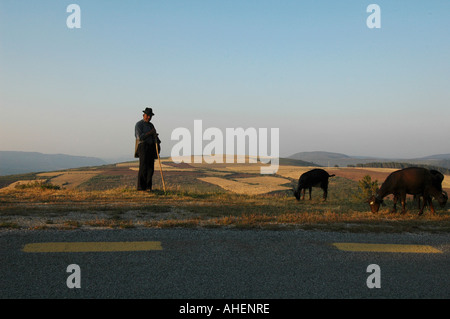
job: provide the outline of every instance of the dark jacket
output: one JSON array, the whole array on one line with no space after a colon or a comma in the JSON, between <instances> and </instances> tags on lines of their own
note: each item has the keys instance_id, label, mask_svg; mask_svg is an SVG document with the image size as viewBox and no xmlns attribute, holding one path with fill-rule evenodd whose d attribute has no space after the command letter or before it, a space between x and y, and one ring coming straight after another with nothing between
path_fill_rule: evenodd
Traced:
<instances>
[{"instance_id":1,"label":"dark jacket","mask_svg":"<svg viewBox=\"0 0 450 319\"><path fill-rule=\"evenodd\" d=\"M139 157L138 151L139 147L139 144L143 143L147 144L145 149L151 150L155 159L157 159L161 149L160 145L161 141L157 135L147 135L148 132L154 129L154 125L150 122L146 122L143 120L141 120L135 124L135 136L136 140L135 145L135 152L134 157L137 158ZM157 154L156 149L155 142L158 148L158 152Z\"/></svg>"}]
</instances>

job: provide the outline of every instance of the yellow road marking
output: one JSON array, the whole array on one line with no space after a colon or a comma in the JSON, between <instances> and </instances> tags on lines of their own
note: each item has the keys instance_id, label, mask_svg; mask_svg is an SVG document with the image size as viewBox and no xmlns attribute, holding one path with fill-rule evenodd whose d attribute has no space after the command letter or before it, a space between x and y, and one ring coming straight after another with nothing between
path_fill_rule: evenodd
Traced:
<instances>
[{"instance_id":1,"label":"yellow road marking","mask_svg":"<svg viewBox=\"0 0 450 319\"><path fill-rule=\"evenodd\" d=\"M132 251L162 250L161 242L151 241L144 241L142 242L59 242L37 243L26 244L23 249L24 252L34 253L55 252L109 252Z\"/></svg>"},{"instance_id":2,"label":"yellow road marking","mask_svg":"<svg viewBox=\"0 0 450 319\"><path fill-rule=\"evenodd\" d=\"M384 252L407 253L441 253L443 252L431 246L425 245L411 245L389 244L378 244L356 243L333 243L333 245L339 249L344 251L365 252Z\"/></svg>"}]
</instances>

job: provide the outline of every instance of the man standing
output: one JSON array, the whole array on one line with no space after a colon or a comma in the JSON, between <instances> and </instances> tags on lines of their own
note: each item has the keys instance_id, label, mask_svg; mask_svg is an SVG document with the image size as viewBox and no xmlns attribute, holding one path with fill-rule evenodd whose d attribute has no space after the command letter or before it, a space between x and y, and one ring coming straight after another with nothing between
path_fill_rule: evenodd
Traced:
<instances>
[{"instance_id":1,"label":"man standing","mask_svg":"<svg viewBox=\"0 0 450 319\"><path fill-rule=\"evenodd\" d=\"M143 112L143 119L136 123L135 128L135 136L138 144L137 147L136 156L139 157L139 168L137 190L147 191L146 190L152 191L152 179L154 171L154 162L157 157L156 147L159 147L160 141L154 125L150 121L154 114L151 108L146 108Z\"/></svg>"}]
</instances>

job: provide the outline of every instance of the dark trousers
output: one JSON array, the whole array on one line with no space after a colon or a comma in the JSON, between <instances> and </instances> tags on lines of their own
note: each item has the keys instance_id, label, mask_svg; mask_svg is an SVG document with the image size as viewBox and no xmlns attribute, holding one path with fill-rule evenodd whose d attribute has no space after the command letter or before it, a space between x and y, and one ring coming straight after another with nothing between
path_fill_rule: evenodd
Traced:
<instances>
[{"instance_id":1,"label":"dark trousers","mask_svg":"<svg viewBox=\"0 0 450 319\"><path fill-rule=\"evenodd\" d=\"M154 172L154 166L156 154L155 144L140 143L138 147L139 163L138 181L137 186L137 190L152 190L152 179Z\"/></svg>"}]
</instances>

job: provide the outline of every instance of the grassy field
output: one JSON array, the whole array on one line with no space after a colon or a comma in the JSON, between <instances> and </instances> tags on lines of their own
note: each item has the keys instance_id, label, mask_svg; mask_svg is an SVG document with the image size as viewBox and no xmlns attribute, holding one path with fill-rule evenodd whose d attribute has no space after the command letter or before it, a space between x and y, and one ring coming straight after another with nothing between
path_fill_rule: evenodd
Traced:
<instances>
[{"instance_id":1,"label":"grassy field","mask_svg":"<svg viewBox=\"0 0 450 319\"><path fill-rule=\"evenodd\" d=\"M22 175L15 177L9 176L0 181L0 229L39 229L120 228L150 227L155 228L182 227L220 227L244 229L308 229L356 232L450 232L450 213L448 208L437 208L437 213L433 216L427 208L423 216L418 216L417 205L410 200L408 204L408 212L404 215L390 213L392 203L387 199L387 205L377 214L372 214L361 196L358 181L367 175L381 183L392 170L363 168L325 168L331 174L337 174L330 181L328 201L322 202L322 190L313 187L313 200L296 201L292 192L300 174L312 168L293 165L281 165L276 175L259 175L260 164L174 164L166 158L162 163L166 192L163 191L159 166L155 164L154 193L136 192L137 163L133 162L90 168Z\"/></svg>"}]
</instances>

